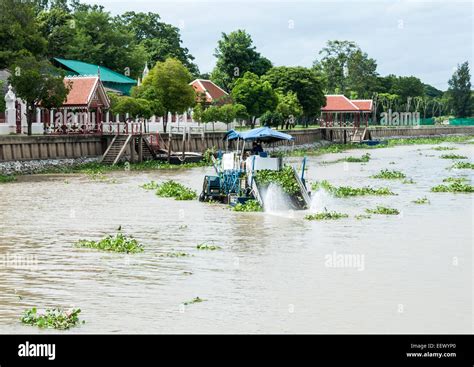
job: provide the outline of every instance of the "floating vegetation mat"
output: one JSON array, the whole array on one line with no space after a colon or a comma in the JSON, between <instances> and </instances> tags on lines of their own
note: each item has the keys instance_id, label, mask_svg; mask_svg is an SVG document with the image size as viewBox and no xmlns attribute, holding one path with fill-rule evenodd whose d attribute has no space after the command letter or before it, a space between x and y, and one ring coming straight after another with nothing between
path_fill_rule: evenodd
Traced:
<instances>
[{"instance_id":1,"label":"floating vegetation mat","mask_svg":"<svg viewBox=\"0 0 474 367\"><path fill-rule=\"evenodd\" d=\"M440 146L432 148L433 150L440 151L446 151L455 150L459 149L455 147Z\"/></svg>"},{"instance_id":2,"label":"floating vegetation mat","mask_svg":"<svg viewBox=\"0 0 474 367\"><path fill-rule=\"evenodd\" d=\"M454 181L447 185L439 185L432 188L431 189L432 192L443 192L462 193L470 193L474 192L474 186L470 184L465 183L461 181Z\"/></svg>"},{"instance_id":3,"label":"floating vegetation mat","mask_svg":"<svg viewBox=\"0 0 474 367\"><path fill-rule=\"evenodd\" d=\"M353 163L365 163L369 162L371 156L368 152L360 157L357 157L351 156L339 159L332 161L326 161L320 162L323 164L328 164L344 162Z\"/></svg>"},{"instance_id":4,"label":"floating vegetation mat","mask_svg":"<svg viewBox=\"0 0 474 367\"><path fill-rule=\"evenodd\" d=\"M406 178L406 176L403 172L395 170L382 169L378 174L371 176L372 178L381 179L401 179Z\"/></svg>"},{"instance_id":5,"label":"floating vegetation mat","mask_svg":"<svg viewBox=\"0 0 474 367\"><path fill-rule=\"evenodd\" d=\"M39 313L35 307L24 312L20 319L22 323L33 326L36 326L40 328L50 328L54 329L65 330L78 325L81 323L78 316L81 311L80 309L63 310L58 308L50 309L46 309L44 313ZM83 320L82 323L86 323Z\"/></svg>"},{"instance_id":6,"label":"floating vegetation mat","mask_svg":"<svg viewBox=\"0 0 474 367\"><path fill-rule=\"evenodd\" d=\"M282 170L278 171L268 170L261 170L256 172L255 178L257 182L261 185L268 185L274 183L278 185L287 193L291 195L297 194L300 190L300 188L294 174L293 168L290 166L285 166Z\"/></svg>"},{"instance_id":7,"label":"floating vegetation mat","mask_svg":"<svg viewBox=\"0 0 474 367\"><path fill-rule=\"evenodd\" d=\"M370 214L374 214L391 215L397 215L401 213L396 209L382 206L378 206L374 209L366 209L366 212Z\"/></svg>"},{"instance_id":8,"label":"floating vegetation mat","mask_svg":"<svg viewBox=\"0 0 474 367\"><path fill-rule=\"evenodd\" d=\"M189 305L197 303L200 303L206 301L206 300L199 297L195 297L195 298L189 301L183 302L183 305Z\"/></svg>"},{"instance_id":9,"label":"floating vegetation mat","mask_svg":"<svg viewBox=\"0 0 474 367\"><path fill-rule=\"evenodd\" d=\"M245 212L261 212L263 209L257 200L248 200L244 203L237 203L233 208L234 211Z\"/></svg>"},{"instance_id":10,"label":"floating vegetation mat","mask_svg":"<svg viewBox=\"0 0 474 367\"><path fill-rule=\"evenodd\" d=\"M306 215L304 219L311 220L335 220L343 218L348 218L348 215L344 213L339 213L334 211L332 212L326 210L326 211L318 213Z\"/></svg>"},{"instance_id":11,"label":"floating vegetation mat","mask_svg":"<svg viewBox=\"0 0 474 367\"><path fill-rule=\"evenodd\" d=\"M187 257L191 256L190 254L183 252L179 252L180 251L176 252L171 252L159 255L161 257L169 257L174 258L183 257Z\"/></svg>"},{"instance_id":12,"label":"floating vegetation mat","mask_svg":"<svg viewBox=\"0 0 474 367\"><path fill-rule=\"evenodd\" d=\"M338 187L331 185L328 181L324 180L323 181L312 183L312 189L315 190L323 189L327 191L337 197L363 196L366 195L382 196L391 195L397 195L387 188L373 188L369 186L358 188L347 186L342 186Z\"/></svg>"},{"instance_id":13,"label":"floating vegetation mat","mask_svg":"<svg viewBox=\"0 0 474 367\"><path fill-rule=\"evenodd\" d=\"M218 247L220 246L204 243L200 243L202 244L199 244L195 247L199 250L207 250L211 251L220 250L221 248L222 247Z\"/></svg>"},{"instance_id":14,"label":"floating vegetation mat","mask_svg":"<svg viewBox=\"0 0 474 367\"><path fill-rule=\"evenodd\" d=\"M466 162L455 162L452 167L454 169L474 169L474 163Z\"/></svg>"},{"instance_id":15,"label":"floating vegetation mat","mask_svg":"<svg viewBox=\"0 0 474 367\"><path fill-rule=\"evenodd\" d=\"M365 214L358 214L360 215L355 215L355 219L359 220L366 219L370 219L371 217L371 215Z\"/></svg>"},{"instance_id":16,"label":"floating vegetation mat","mask_svg":"<svg viewBox=\"0 0 474 367\"><path fill-rule=\"evenodd\" d=\"M96 249L104 251L124 253L138 253L144 251L144 247L137 240L132 237L128 237L121 233L117 233L115 236L109 235L98 241L86 240L79 240L76 244L77 247L90 248Z\"/></svg>"},{"instance_id":17,"label":"floating vegetation mat","mask_svg":"<svg viewBox=\"0 0 474 367\"><path fill-rule=\"evenodd\" d=\"M424 198L419 198L413 201L412 202L416 204L429 204L430 202L427 197L422 197Z\"/></svg>"},{"instance_id":18,"label":"floating vegetation mat","mask_svg":"<svg viewBox=\"0 0 474 367\"><path fill-rule=\"evenodd\" d=\"M407 178L409 179L404 179L402 182L402 184L413 184L417 183L411 178Z\"/></svg>"},{"instance_id":19,"label":"floating vegetation mat","mask_svg":"<svg viewBox=\"0 0 474 367\"><path fill-rule=\"evenodd\" d=\"M445 155L441 155L440 158L445 159L468 159L468 157L460 155L452 154L443 154Z\"/></svg>"},{"instance_id":20,"label":"floating vegetation mat","mask_svg":"<svg viewBox=\"0 0 474 367\"><path fill-rule=\"evenodd\" d=\"M0 175L0 184L3 183L7 183L16 181L16 177L12 175Z\"/></svg>"},{"instance_id":21,"label":"floating vegetation mat","mask_svg":"<svg viewBox=\"0 0 474 367\"><path fill-rule=\"evenodd\" d=\"M465 177L450 177L443 179L443 182L447 182L449 183L453 182L462 183L469 181L469 179Z\"/></svg>"},{"instance_id":22,"label":"floating vegetation mat","mask_svg":"<svg viewBox=\"0 0 474 367\"><path fill-rule=\"evenodd\" d=\"M170 180L160 184L156 186L156 195L160 197L172 197L176 200L192 200L197 197L197 193L193 190L183 185L172 180Z\"/></svg>"}]
</instances>

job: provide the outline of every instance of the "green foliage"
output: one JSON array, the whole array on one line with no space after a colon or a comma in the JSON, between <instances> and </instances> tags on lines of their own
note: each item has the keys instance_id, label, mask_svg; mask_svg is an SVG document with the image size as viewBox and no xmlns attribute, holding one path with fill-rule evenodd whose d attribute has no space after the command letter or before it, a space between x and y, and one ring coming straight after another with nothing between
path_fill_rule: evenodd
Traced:
<instances>
[{"instance_id":1,"label":"green foliage","mask_svg":"<svg viewBox=\"0 0 474 367\"><path fill-rule=\"evenodd\" d=\"M355 157L351 156L344 158L343 157L343 161L351 163L367 163L370 159L370 155L368 152L360 157Z\"/></svg>"},{"instance_id":2,"label":"green foliage","mask_svg":"<svg viewBox=\"0 0 474 367\"><path fill-rule=\"evenodd\" d=\"M244 204L240 203L237 203L233 208L234 211L243 212L261 212L263 209L260 205L258 201L254 200L247 200Z\"/></svg>"},{"instance_id":3,"label":"green foliage","mask_svg":"<svg viewBox=\"0 0 474 367\"><path fill-rule=\"evenodd\" d=\"M264 114L259 117L260 124L264 126L274 127L278 127L280 124L284 125L284 119L281 113L274 111L266 111Z\"/></svg>"},{"instance_id":4,"label":"green foliage","mask_svg":"<svg viewBox=\"0 0 474 367\"><path fill-rule=\"evenodd\" d=\"M86 240L79 240L76 244L77 247L91 248L100 250L105 251L123 253L138 253L144 251L144 247L137 240L132 237L128 237L123 234L119 232L115 236L109 235L98 241Z\"/></svg>"},{"instance_id":5,"label":"green foliage","mask_svg":"<svg viewBox=\"0 0 474 367\"><path fill-rule=\"evenodd\" d=\"M430 202L427 197L421 197L423 198L419 198L413 201L412 202L416 204L429 204Z\"/></svg>"},{"instance_id":6,"label":"green foliage","mask_svg":"<svg viewBox=\"0 0 474 367\"><path fill-rule=\"evenodd\" d=\"M390 195L397 195L387 188L373 188L369 186L358 188L351 187L347 186L342 186L338 187L331 185L328 181L324 180L323 181L312 183L312 189L315 190L324 189L333 195L337 197L366 196L365 195L383 196Z\"/></svg>"},{"instance_id":7,"label":"green foliage","mask_svg":"<svg viewBox=\"0 0 474 367\"><path fill-rule=\"evenodd\" d=\"M257 75L247 71L244 75L235 81L234 86L231 93L233 100L237 103L245 106L248 114L254 118L261 116L265 111L273 111L276 107L278 103L278 99L277 95L268 81L265 81ZM255 122L252 121L252 128Z\"/></svg>"},{"instance_id":8,"label":"green foliage","mask_svg":"<svg viewBox=\"0 0 474 367\"><path fill-rule=\"evenodd\" d=\"M274 183L281 187L283 191L291 195L298 193L300 189L295 177L293 169L291 166L285 166L282 170L278 171L268 170L261 170L256 172L255 179L259 184L264 185L269 185L270 183Z\"/></svg>"},{"instance_id":9,"label":"green foliage","mask_svg":"<svg viewBox=\"0 0 474 367\"><path fill-rule=\"evenodd\" d=\"M474 169L474 163L466 162L455 162L452 167L454 169Z\"/></svg>"},{"instance_id":10,"label":"green foliage","mask_svg":"<svg viewBox=\"0 0 474 367\"><path fill-rule=\"evenodd\" d=\"M164 114L164 110L159 101L157 100L153 101L149 101L145 99L141 98L136 98L124 96L117 98L111 109L113 114L122 114L124 115L128 113L130 117L133 121L136 118L149 118L154 115L160 116Z\"/></svg>"},{"instance_id":11,"label":"green foliage","mask_svg":"<svg viewBox=\"0 0 474 367\"><path fill-rule=\"evenodd\" d=\"M176 200L191 200L196 199L197 195L195 191L189 188L188 188L181 184L171 180L158 184L156 191L156 195L162 197L172 197Z\"/></svg>"},{"instance_id":12,"label":"green foliage","mask_svg":"<svg viewBox=\"0 0 474 367\"><path fill-rule=\"evenodd\" d=\"M211 165L213 164L213 158L216 153L216 147L213 146L213 147L206 149L206 150L203 154L203 160L206 164Z\"/></svg>"},{"instance_id":13,"label":"green foliage","mask_svg":"<svg viewBox=\"0 0 474 367\"><path fill-rule=\"evenodd\" d=\"M285 94L278 92L277 95L278 99L278 103L276 107L276 112L281 115L282 123L282 127L287 129L292 125L296 124L296 118L300 117L303 113L302 107L295 93L290 91Z\"/></svg>"},{"instance_id":14,"label":"green foliage","mask_svg":"<svg viewBox=\"0 0 474 367\"><path fill-rule=\"evenodd\" d=\"M473 98L471 92L471 78L468 61L458 66L452 77L448 82L449 87L448 94L450 103L453 108L456 117L468 117L472 112Z\"/></svg>"},{"instance_id":15,"label":"green foliage","mask_svg":"<svg viewBox=\"0 0 474 367\"><path fill-rule=\"evenodd\" d=\"M305 216L305 219L310 220L335 220L343 218L348 218L348 215L343 213L339 213L334 211L332 213L326 210L323 212L313 214L309 214Z\"/></svg>"},{"instance_id":16,"label":"green foliage","mask_svg":"<svg viewBox=\"0 0 474 367\"><path fill-rule=\"evenodd\" d=\"M140 186L142 188L146 190L157 190L159 186L159 185L155 180L154 182L153 180L148 183L146 183Z\"/></svg>"},{"instance_id":17,"label":"green foliage","mask_svg":"<svg viewBox=\"0 0 474 367\"><path fill-rule=\"evenodd\" d=\"M173 258L182 257L187 257L191 256L190 254L183 252L168 252L170 253L161 254L160 257L169 257Z\"/></svg>"},{"instance_id":18,"label":"green foliage","mask_svg":"<svg viewBox=\"0 0 474 367\"><path fill-rule=\"evenodd\" d=\"M432 148L433 150L440 151L456 150L459 148L453 147L443 146L440 146Z\"/></svg>"},{"instance_id":19,"label":"green foliage","mask_svg":"<svg viewBox=\"0 0 474 367\"><path fill-rule=\"evenodd\" d=\"M244 30L240 29L227 34L222 32L222 37L218 42L214 55L217 59L215 68L211 74L211 80L225 89L230 90L232 89L236 80L248 72L258 75L262 75L270 69L272 65L270 61L257 52L250 35Z\"/></svg>"},{"instance_id":20,"label":"green foliage","mask_svg":"<svg viewBox=\"0 0 474 367\"><path fill-rule=\"evenodd\" d=\"M16 177L12 175L0 175L0 184L5 183L13 182L16 181Z\"/></svg>"},{"instance_id":21,"label":"green foliage","mask_svg":"<svg viewBox=\"0 0 474 367\"><path fill-rule=\"evenodd\" d=\"M365 214L358 214L360 215L355 215L355 218L356 220L369 219L371 218L371 215Z\"/></svg>"},{"instance_id":22,"label":"green foliage","mask_svg":"<svg viewBox=\"0 0 474 367\"><path fill-rule=\"evenodd\" d=\"M432 188L431 189L432 192L443 192L462 193L470 193L474 192L474 186L470 184L461 182L462 181L454 181L447 185L439 185Z\"/></svg>"},{"instance_id":23,"label":"green foliage","mask_svg":"<svg viewBox=\"0 0 474 367\"><path fill-rule=\"evenodd\" d=\"M402 182L402 184L413 184L417 183L411 178L407 178L409 179L404 179Z\"/></svg>"},{"instance_id":24,"label":"green foliage","mask_svg":"<svg viewBox=\"0 0 474 367\"><path fill-rule=\"evenodd\" d=\"M401 179L406 178L406 176L403 172L395 170L382 169L378 174L371 176L372 178L383 179Z\"/></svg>"},{"instance_id":25,"label":"green foliage","mask_svg":"<svg viewBox=\"0 0 474 367\"><path fill-rule=\"evenodd\" d=\"M450 177L443 179L443 182L447 182L449 183L453 182L462 183L467 181L469 180L465 177Z\"/></svg>"},{"instance_id":26,"label":"green foliage","mask_svg":"<svg viewBox=\"0 0 474 367\"><path fill-rule=\"evenodd\" d=\"M213 251L223 249L219 246L205 243L201 243L196 246L197 249L200 250Z\"/></svg>"},{"instance_id":27,"label":"green foliage","mask_svg":"<svg viewBox=\"0 0 474 367\"><path fill-rule=\"evenodd\" d=\"M81 311L80 309L64 310L57 308L50 309L46 309L44 313L39 313L35 307L24 312L20 319L22 323L32 326L37 326L40 328L49 328L54 329L65 330L80 324L79 315Z\"/></svg>"},{"instance_id":28,"label":"green foliage","mask_svg":"<svg viewBox=\"0 0 474 367\"><path fill-rule=\"evenodd\" d=\"M374 214L391 215L397 215L401 213L396 209L382 206L378 206L374 209L366 209L366 212L370 214Z\"/></svg>"},{"instance_id":29,"label":"green foliage","mask_svg":"<svg viewBox=\"0 0 474 367\"><path fill-rule=\"evenodd\" d=\"M445 159L468 159L468 157L460 155L452 154L443 154L445 155L441 155L440 158Z\"/></svg>"},{"instance_id":30,"label":"green foliage","mask_svg":"<svg viewBox=\"0 0 474 367\"><path fill-rule=\"evenodd\" d=\"M188 306L189 305L197 303L200 303L206 301L205 299L201 299L200 297L196 297L190 301L187 301L182 304Z\"/></svg>"}]
</instances>

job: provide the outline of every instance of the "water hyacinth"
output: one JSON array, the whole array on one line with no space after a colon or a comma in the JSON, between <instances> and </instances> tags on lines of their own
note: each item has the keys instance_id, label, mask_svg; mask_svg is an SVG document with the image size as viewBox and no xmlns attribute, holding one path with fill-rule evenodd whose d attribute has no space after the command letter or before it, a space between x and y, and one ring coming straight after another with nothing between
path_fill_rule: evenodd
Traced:
<instances>
[{"instance_id":1,"label":"water hyacinth","mask_svg":"<svg viewBox=\"0 0 474 367\"><path fill-rule=\"evenodd\" d=\"M460 155L452 154L443 154L445 155L441 155L440 158L445 159L468 159L468 157Z\"/></svg>"},{"instance_id":2,"label":"water hyacinth","mask_svg":"<svg viewBox=\"0 0 474 367\"><path fill-rule=\"evenodd\" d=\"M452 167L454 169L474 169L474 163L466 162L455 162Z\"/></svg>"},{"instance_id":3,"label":"water hyacinth","mask_svg":"<svg viewBox=\"0 0 474 367\"><path fill-rule=\"evenodd\" d=\"M197 197L197 193L193 190L179 183L172 180L170 180L157 185L155 194L160 197L172 197L176 200L192 200Z\"/></svg>"},{"instance_id":4,"label":"water hyacinth","mask_svg":"<svg viewBox=\"0 0 474 367\"><path fill-rule=\"evenodd\" d=\"M464 183L461 181L454 181L447 185L439 185L432 188L431 189L432 192L442 192L461 193L470 193L474 192L474 186L470 184Z\"/></svg>"},{"instance_id":5,"label":"water hyacinth","mask_svg":"<svg viewBox=\"0 0 474 367\"><path fill-rule=\"evenodd\" d=\"M7 183L16 181L16 177L12 175L0 175L0 184L3 183Z\"/></svg>"},{"instance_id":6,"label":"water hyacinth","mask_svg":"<svg viewBox=\"0 0 474 367\"><path fill-rule=\"evenodd\" d=\"M396 209L382 206L378 206L374 209L366 209L366 212L370 214L374 214L391 215L397 215L401 213Z\"/></svg>"},{"instance_id":7,"label":"water hyacinth","mask_svg":"<svg viewBox=\"0 0 474 367\"><path fill-rule=\"evenodd\" d=\"M373 188L369 186L358 188L347 186L342 186L338 187L334 186L324 179L323 181L312 183L312 189L315 190L323 189L327 191L337 197L363 196L366 195L382 196L391 195L397 195L387 188Z\"/></svg>"},{"instance_id":8,"label":"water hyacinth","mask_svg":"<svg viewBox=\"0 0 474 367\"><path fill-rule=\"evenodd\" d=\"M138 253L144 251L144 247L137 240L132 237L128 237L121 233L117 233L115 236L109 235L98 241L84 240L79 240L76 244L77 247L91 248L106 251L124 253Z\"/></svg>"},{"instance_id":9,"label":"water hyacinth","mask_svg":"<svg viewBox=\"0 0 474 367\"><path fill-rule=\"evenodd\" d=\"M268 170L261 170L256 172L255 179L259 184L268 185L271 183L274 183L280 186L286 193L291 194L289 195L298 193L300 189L298 184L295 178L293 168L290 166L285 166L282 170L278 171Z\"/></svg>"},{"instance_id":10,"label":"water hyacinth","mask_svg":"<svg viewBox=\"0 0 474 367\"><path fill-rule=\"evenodd\" d=\"M205 250L212 251L219 250L222 248L219 246L210 244L202 243L200 244L199 244L195 247L199 250Z\"/></svg>"},{"instance_id":11,"label":"water hyacinth","mask_svg":"<svg viewBox=\"0 0 474 367\"><path fill-rule=\"evenodd\" d=\"M413 201L412 202L416 204L429 204L430 202L427 197L422 197L424 198L419 198Z\"/></svg>"},{"instance_id":12,"label":"water hyacinth","mask_svg":"<svg viewBox=\"0 0 474 367\"><path fill-rule=\"evenodd\" d=\"M326 210L326 211L318 213L306 215L304 219L311 220L335 220L343 218L348 218L348 215L343 213L339 213L334 211L330 212Z\"/></svg>"},{"instance_id":13,"label":"water hyacinth","mask_svg":"<svg viewBox=\"0 0 474 367\"><path fill-rule=\"evenodd\" d=\"M80 324L80 321L78 316L81 311L80 309L63 310L58 308L50 309L46 309L44 313L39 313L35 307L24 312L20 319L22 323L33 326L37 326L40 328L50 328L54 329L65 330Z\"/></svg>"},{"instance_id":14,"label":"water hyacinth","mask_svg":"<svg viewBox=\"0 0 474 367\"><path fill-rule=\"evenodd\" d=\"M184 304L185 306L197 303L200 303L206 301L206 300L199 297L195 297L195 298L189 301L183 302L183 306Z\"/></svg>"},{"instance_id":15,"label":"water hyacinth","mask_svg":"<svg viewBox=\"0 0 474 367\"><path fill-rule=\"evenodd\" d=\"M372 178L381 179L401 179L406 178L406 176L403 172L395 170L382 169L378 174L371 176Z\"/></svg>"},{"instance_id":16,"label":"water hyacinth","mask_svg":"<svg viewBox=\"0 0 474 367\"><path fill-rule=\"evenodd\" d=\"M237 203L233 208L234 211L243 212L261 212L263 209L257 200L248 200L244 203Z\"/></svg>"}]
</instances>

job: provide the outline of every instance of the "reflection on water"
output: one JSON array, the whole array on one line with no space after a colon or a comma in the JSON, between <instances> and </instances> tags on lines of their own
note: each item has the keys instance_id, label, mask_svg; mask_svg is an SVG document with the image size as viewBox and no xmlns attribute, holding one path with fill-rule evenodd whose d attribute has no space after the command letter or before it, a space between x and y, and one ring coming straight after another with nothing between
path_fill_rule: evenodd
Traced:
<instances>
[{"instance_id":1,"label":"reflection on water","mask_svg":"<svg viewBox=\"0 0 474 367\"><path fill-rule=\"evenodd\" d=\"M364 150L309 158L308 181L325 179L336 185L387 186L397 193L397 197L364 197L337 199L320 192L314 193L312 211L331 210L351 214L349 219L321 222L304 220L305 211L284 216L234 212L221 205L159 198L137 186L151 180L175 179L199 191L204 174L213 174L210 168L165 172L119 172L111 174L118 183L98 182L81 175L74 176L24 177L20 182L0 185L0 332L49 332L21 325L17 319L24 309L31 307L81 307L86 324L69 332L102 333L184 333L233 332L302 333L472 333L472 194L431 193L429 189L449 176L471 175L468 171L449 171L450 161L438 158L443 152L430 150L430 146L408 146L370 151L372 158L368 164L319 164L342 156L364 154ZM113 254L75 248L72 243L81 238L97 239L116 230L119 225L146 245L145 253L131 255ZM335 253L364 255L364 270L325 266L325 257ZM352 217L375 205L386 205L400 209L401 215L393 217L376 216L358 221ZM383 168L402 170L417 184L401 184L398 180L384 181L368 178ZM221 251L198 251L195 246L202 241L222 246ZM172 251L185 251L195 256L182 258L166 258L158 255ZM197 296L208 301L183 308L179 305ZM411 201L424 196L431 200L431 205L415 205ZM30 267L18 266L12 259L25 259L30 256ZM472 155L468 145L457 145L459 154Z\"/></svg>"}]
</instances>

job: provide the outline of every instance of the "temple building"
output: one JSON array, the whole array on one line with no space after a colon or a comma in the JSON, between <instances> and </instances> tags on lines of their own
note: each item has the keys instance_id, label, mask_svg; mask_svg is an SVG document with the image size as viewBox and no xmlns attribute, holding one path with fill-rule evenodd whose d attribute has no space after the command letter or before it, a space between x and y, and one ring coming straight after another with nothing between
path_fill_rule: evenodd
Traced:
<instances>
[{"instance_id":1,"label":"temple building","mask_svg":"<svg viewBox=\"0 0 474 367\"><path fill-rule=\"evenodd\" d=\"M321 127L358 127L362 125L364 126L368 126L368 122L373 111L373 101L369 99L365 100L351 100L343 95L326 95L326 105L321 110Z\"/></svg>"}]
</instances>

